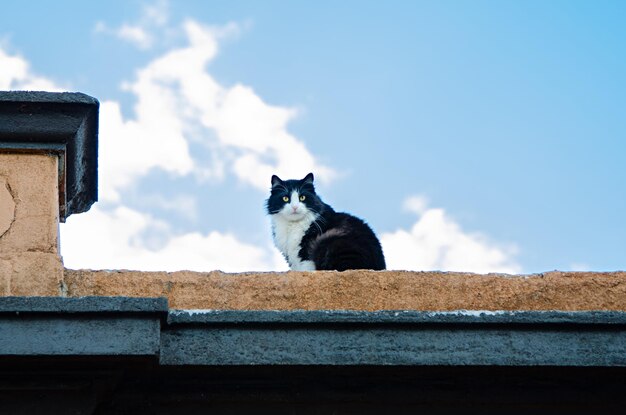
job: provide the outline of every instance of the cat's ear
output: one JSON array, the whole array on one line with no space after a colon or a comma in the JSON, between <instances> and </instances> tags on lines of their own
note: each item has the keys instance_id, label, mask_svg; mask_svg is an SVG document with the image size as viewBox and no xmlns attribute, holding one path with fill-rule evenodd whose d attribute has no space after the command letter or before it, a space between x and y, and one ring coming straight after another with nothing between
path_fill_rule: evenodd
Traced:
<instances>
[{"instance_id":1,"label":"cat's ear","mask_svg":"<svg viewBox=\"0 0 626 415\"><path fill-rule=\"evenodd\" d=\"M271 179L272 188L283 184L283 182L278 176L274 175L273 175Z\"/></svg>"},{"instance_id":2,"label":"cat's ear","mask_svg":"<svg viewBox=\"0 0 626 415\"><path fill-rule=\"evenodd\" d=\"M313 173L309 173L302 181L306 184L313 184L314 178L314 177Z\"/></svg>"}]
</instances>

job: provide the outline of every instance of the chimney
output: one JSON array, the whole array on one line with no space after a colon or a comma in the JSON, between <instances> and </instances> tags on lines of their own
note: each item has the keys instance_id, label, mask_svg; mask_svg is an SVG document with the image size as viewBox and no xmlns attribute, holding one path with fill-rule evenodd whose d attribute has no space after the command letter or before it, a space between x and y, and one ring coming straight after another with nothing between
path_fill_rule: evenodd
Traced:
<instances>
[{"instance_id":1,"label":"chimney","mask_svg":"<svg viewBox=\"0 0 626 415\"><path fill-rule=\"evenodd\" d=\"M97 130L99 102L95 99L81 93L13 92L0 92L0 296L41 296L58 295L62 292L63 266L59 251L59 221L64 222L69 215L87 211L97 199Z\"/></svg>"}]
</instances>

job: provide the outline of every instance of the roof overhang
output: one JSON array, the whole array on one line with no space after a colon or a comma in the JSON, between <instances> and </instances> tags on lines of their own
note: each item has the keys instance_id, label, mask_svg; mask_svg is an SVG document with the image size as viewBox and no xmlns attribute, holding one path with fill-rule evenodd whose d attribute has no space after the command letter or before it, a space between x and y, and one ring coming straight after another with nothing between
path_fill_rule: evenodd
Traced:
<instances>
[{"instance_id":1,"label":"roof overhang","mask_svg":"<svg viewBox=\"0 0 626 415\"><path fill-rule=\"evenodd\" d=\"M99 103L96 99L81 93L61 93L21 91L0 91L0 152L23 152L55 154L59 156L59 202L60 220L64 221L70 214L86 212L97 199L98 116Z\"/></svg>"}]
</instances>

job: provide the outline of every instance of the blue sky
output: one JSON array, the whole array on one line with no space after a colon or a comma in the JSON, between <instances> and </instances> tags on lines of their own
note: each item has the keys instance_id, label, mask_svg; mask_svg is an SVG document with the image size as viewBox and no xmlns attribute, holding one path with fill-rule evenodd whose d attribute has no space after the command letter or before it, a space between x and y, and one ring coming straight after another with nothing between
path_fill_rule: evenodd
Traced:
<instances>
[{"instance_id":1,"label":"blue sky","mask_svg":"<svg viewBox=\"0 0 626 415\"><path fill-rule=\"evenodd\" d=\"M626 43L626 4L619 1L486 1L377 2L189 1L59 1L52 10L48 2L6 3L0 16L0 89L53 89L85 92L101 100L101 200L91 212L70 218L62 228L62 251L67 267L223 270L284 269L284 264L271 248L269 225L262 208L268 169L282 176L303 176L311 169L319 176L318 191L333 206L365 218L380 235L392 268L519 272L528 273L552 270L624 270L626 191ZM84 241L98 244L101 254L93 256Z\"/></svg>"}]
</instances>

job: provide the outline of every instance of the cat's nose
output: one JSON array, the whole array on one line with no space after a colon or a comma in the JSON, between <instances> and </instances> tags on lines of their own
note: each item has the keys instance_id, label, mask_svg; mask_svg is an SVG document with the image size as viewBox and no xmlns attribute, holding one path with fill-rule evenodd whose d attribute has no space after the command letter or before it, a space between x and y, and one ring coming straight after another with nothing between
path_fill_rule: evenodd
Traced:
<instances>
[{"instance_id":1,"label":"cat's nose","mask_svg":"<svg viewBox=\"0 0 626 415\"><path fill-rule=\"evenodd\" d=\"M295 214L296 210L297 212L298 206L293 206L292 204L292 209Z\"/></svg>"}]
</instances>

